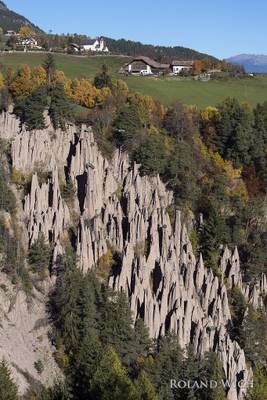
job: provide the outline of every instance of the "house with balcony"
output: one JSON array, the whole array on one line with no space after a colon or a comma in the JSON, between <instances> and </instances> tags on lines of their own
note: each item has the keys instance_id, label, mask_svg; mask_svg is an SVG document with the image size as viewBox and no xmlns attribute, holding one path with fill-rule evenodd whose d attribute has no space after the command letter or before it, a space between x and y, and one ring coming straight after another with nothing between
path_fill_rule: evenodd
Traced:
<instances>
[{"instance_id":1,"label":"house with balcony","mask_svg":"<svg viewBox=\"0 0 267 400\"><path fill-rule=\"evenodd\" d=\"M142 56L140 56L133 59L126 65L125 72L132 74L141 75L145 76L157 74L164 74L170 72L170 65L168 64L162 64L148 57Z\"/></svg>"}]
</instances>

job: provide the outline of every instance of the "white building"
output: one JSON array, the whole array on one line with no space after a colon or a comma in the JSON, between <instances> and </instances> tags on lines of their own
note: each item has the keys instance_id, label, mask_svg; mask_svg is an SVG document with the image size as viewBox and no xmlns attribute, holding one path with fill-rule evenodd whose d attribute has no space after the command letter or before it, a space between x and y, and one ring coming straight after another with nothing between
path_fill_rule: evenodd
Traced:
<instances>
[{"instance_id":1,"label":"white building","mask_svg":"<svg viewBox=\"0 0 267 400\"><path fill-rule=\"evenodd\" d=\"M110 51L109 50L105 43L104 39L102 38L99 38L95 39L86 39L84 42L83 40L79 46L73 44L72 47L73 47L75 51L79 51L90 52L88 51L95 52L102 52L106 53Z\"/></svg>"},{"instance_id":2,"label":"white building","mask_svg":"<svg viewBox=\"0 0 267 400\"><path fill-rule=\"evenodd\" d=\"M38 44L37 40L34 38L20 38L17 43L17 46L20 46L25 48L34 49L41 49L41 48Z\"/></svg>"},{"instance_id":3,"label":"white building","mask_svg":"<svg viewBox=\"0 0 267 400\"><path fill-rule=\"evenodd\" d=\"M194 64L194 61L187 61L175 60L171 62L171 66L172 72L176 75L180 74L182 72L188 71L192 69Z\"/></svg>"},{"instance_id":4,"label":"white building","mask_svg":"<svg viewBox=\"0 0 267 400\"><path fill-rule=\"evenodd\" d=\"M7 30L7 32L5 34L6 37L18 36L18 33L12 30Z\"/></svg>"}]
</instances>

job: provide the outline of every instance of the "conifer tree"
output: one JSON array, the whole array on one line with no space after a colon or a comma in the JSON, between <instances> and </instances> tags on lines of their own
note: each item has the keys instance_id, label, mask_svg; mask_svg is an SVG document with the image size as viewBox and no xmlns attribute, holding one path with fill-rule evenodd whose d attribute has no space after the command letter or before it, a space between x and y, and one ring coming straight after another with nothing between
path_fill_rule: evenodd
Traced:
<instances>
[{"instance_id":1,"label":"conifer tree","mask_svg":"<svg viewBox=\"0 0 267 400\"><path fill-rule=\"evenodd\" d=\"M267 380L266 371L261 366L257 366L254 372L253 381L253 388L250 388L248 392L248 397L247 395L248 400L266 400L267 398Z\"/></svg>"},{"instance_id":2,"label":"conifer tree","mask_svg":"<svg viewBox=\"0 0 267 400\"><path fill-rule=\"evenodd\" d=\"M44 60L43 67L45 69L47 78L47 83L48 87L52 87L51 86L52 79L56 71L56 64L54 56L50 53L48 53L46 59Z\"/></svg>"},{"instance_id":3,"label":"conifer tree","mask_svg":"<svg viewBox=\"0 0 267 400\"><path fill-rule=\"evenodd\" d=\"M49 244L45 241L45 238L43 234L40 234L38 238L34 243L30 249L29 251L28 260L34 271L34 272L43 273L49 266L51 254L51 248Z\"/></svg>"},{"instance_id":4,"label":"conifer tree","mask_svg":"<svg viewBox=\"0 0 267 400\"><path fill-rule=\"evenodd\" d=\"M121 362L118 356L112 347L108 346L105 350L102 358L97 368L92 380L92 386L91 393L92 399L97 400L138 400L138 394L136 388L127 375L126 371L123 367Z\"/></svg>"},{"instance_id":5,"label":"conifer tree","mask_svg":"<svg viewBox=\"0 0 267 400\"><path fill-rule=\"evenodd\" d=\"M49 110L49 114L52 122L55 129L61 128L62 130L66 130L66 123L73 121L74 116L73 111L73 107L68 97L65 92L63 85L58 84L53 88L51 90L51 101Z\"/></svg>"},{"instance_id":6,"label":"conifer tree","mask_svg":"<svg viewBox=\"0 0 267 400\"><path fill-rule=\"evenodd\" d=\"M135 332L133 328L133 321L131 312L128 301L124 293L117 293L107 290L103 295L103 299L100 305L99 325L100 337L102 343L112 345L119 356L124 366L128 369L126 370L131 371L140 351L140 345L143 339L140 338L140 330L138 339L135 335Z\"/></svg>"},{"instance_id":7,"label":"conifer tree","mask_svg":"<svg viewBox=\"0 0 267 400\"><path fill-rule=\"evenodd\" d=\"M17 388L11 376L11 374L6 362L3 359L0 365L0 400L17 400L18 398L18 393Z\"/></svg>"},{"instance_id":8,"label":"conifer tree","mask_svg":"<svg viewBox=\"0 0 267 400\"><path fill-rule=\"evenodd\" d=\"M101 73L96 76L94 80L94 86L99 89L106 87L112 88L112 81L110 76L108 73L108 69L106 64L105 63L102 67L102 69Z\"/></svg>"},{"instance_id":9,"label":"conifer tree","mask_svg":"<svg viewBox=\"0 0 267 400\"><path fill-rule=\"evenodd\" d=\"M76 352L80 344L81 332L81 303L82 281L82 274L76 267L76 258L71 249L67 248L65 256L64 254L58 267L59 271L55 289L50 301L50 307L51 317L57 331L62 339L67 351L70 352Z\"/></svg>"},{"instance_id":10,"label":"conifer tree","mask_svg":"<svg viewBox=\"0 0 267 400\"><path fill-rule=\"evenodd\" d=\"M234 162L237 167L243 164L248 164L250 161L250 154L253 136L253 114L247 105L239 103L237 99L229 98L218 106L220 117L217 126L217 148L222 156Z\"/></svg>"},{"instance_id":11,"label":"conifer tree","mask_svg":"<svg viewBox=\"0 0 267 400\"><path fill-rule=\"evenodd\" d=\"M148 360L145 366L145 369L155 387L160 399L162 400L166 399L170 400L179 399L176 395L176 390L171 388L170 381L172 379L179 380L182 375L182 367L183 355L178 342L178 338L174 335L170 335L165 337L160 340L159 345L158 351L155 356L155 360Z\"/></svg>"},{"instance_id":12,"label":"conifer tree","mask_svg":"<svg viewBox=\"0 0 267 400\"><path fill-rule=\"evenodd\" d=\"M226 400L226 395L223 383L225 376L222 363L219 359L218 354L211 352L206 354L203 360L201 360L200 365L199 379L202 379L205 383L205 381L209 382L213 381L217 383L216 387L213 388L211 387L201 389L201 395L203 399L210 400Z\"/></svg>"},{"instance_id":13,"label":"conifer tree","mask_svg":"<svg viewBox=\"0 0 267 400\"><path fill-rule=\"evenodd\" d=\"M44 112L47 105L47 93L45 88L41 87L35 91L24 101L18 104L15 108L15 112L20 118L22 123L25 123L26 127L29 131L38 129L43 130L46 126L44 116Z\"/></svg>"},{"instance_id":14,"label":"conifer tree","mask_svg":"<svg viewBox=\"0 0 267 400\"><path fill-rule=\"evenodd\" d=\"M157 400L159 399L157 395L154 387L149 379L147 374L145 371L141 371L136 381L135 380L135 384L138 394L140 400Z\"/></svg>"},{"instance_id":15,"label":"conifer tree","mask_svg":"<svg viewBox=\"0 0 267 400\"><path fill-rule=\"evenodd\" d=\"M80 400L86 400L90 399L91 381L102 354L102 347L99 338L98 339L97 325L96 295L98 290L98 284L93 274L89 273L84 277L81 293L81 341L77 353L74 358L73 368L74 370L72 374L76 392Z\"/></svg>"}]
</instances>

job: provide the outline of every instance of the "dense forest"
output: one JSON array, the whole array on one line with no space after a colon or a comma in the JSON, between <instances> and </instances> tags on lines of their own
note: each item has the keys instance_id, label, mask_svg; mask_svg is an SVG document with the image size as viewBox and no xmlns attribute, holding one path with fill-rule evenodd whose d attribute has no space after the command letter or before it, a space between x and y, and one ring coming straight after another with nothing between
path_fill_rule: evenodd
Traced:
<instances>
[{"instance_id":1,"label":"dense forest","mask_svg":"<svg viewBox=\"0 0 267 400\"><path fill-rule=\"evenodd\" d=\"M218 62L219 60L209 55L201 53L191 49L179 46L170 47L162 46L156 46L134 41L122 39L117 40L105 37L104 38L111 53L117 54L121 54L131 56L135 56L140 55L147 56L159 61L171 59L190 60L200 60L204 58L209 58L211 61Z\"/></svg>"},{"instance_id":2,"label":"dense forest","mask_svg":"<svg viewBox=\"0 0 267 400\"><path fill-rule=\"evenodd\" d=\"M44 112L49 114L55 128L65 129L67 122L87 123L93 126L97 142L104 155L109 158L118 146L127 151L132 161L140 163L142 173L154 176L158 174L174 194L174 204L168 209L172 221L176 208L181 209L185 215L204 216L197 219L190 235L196 257L202 252L207 267L220 277L219 261L223 246L238 247L244 276L248 282L253 282L262 272L266 272L267 260L266 250L267 238L266 206L267 168L267 103L259 104L255 109L232 98L225 99L220 105L201 110L178 103L165 107L150 97L130 92L125 82L111 79L105 65L92 82L85 79L68 79L62 72L57 70L53 57L49 55L42 66L32 69L23 65L16 71L2 67L0 76L1 110L6 110L14 103L14 111L29 130L46 128ZM204 375L212 379L224 379L222 365L215 353L207 353L203 359L196 358L190 346L186 354L180 349L177 337L170 335L152 342L141 319L134 324L126 297L108 288L106 279L94 272L83 275L76 267L77 261L72 248L67 246L65 253L57 262L57 282L49 302L49 313L53 329L51 340L56 346L56 360L67 378L64 383L58 382L52 390L38 389L29 393L25 399L71 399L184 400L189 399L224 400L226 395L223 388L182 391L169 385L170 376L198 380ZM242 293L237 289L228 291L234 324L228 328L231 337L241 344L255 373L254 389L248 394L250 400L266 399L267 388L266 363L266 312L247 305ZM12 243L6 228L0 218L0 250L6 254L6 270L13 280L21 280L26 291L31 293L31 280L28 271L20 267L20 257L27 257L33 273L43 276L50 271L51 250L42 236L25 255ZM9 164L9 148L1 143L0 192L7 194L0 204L0 208L15 216L16 199L10 188L10 182L19 186L27 193L29 182L14 174ZM17 399L17 391L4 360L0 366L0 399ZM120 262L120 254L112 253L100 261L115 268ZM68 182L62 191L66 199L73 194L72 182ZM6 388L2 395L1 386Z\"/></svg>"}]
</instances>

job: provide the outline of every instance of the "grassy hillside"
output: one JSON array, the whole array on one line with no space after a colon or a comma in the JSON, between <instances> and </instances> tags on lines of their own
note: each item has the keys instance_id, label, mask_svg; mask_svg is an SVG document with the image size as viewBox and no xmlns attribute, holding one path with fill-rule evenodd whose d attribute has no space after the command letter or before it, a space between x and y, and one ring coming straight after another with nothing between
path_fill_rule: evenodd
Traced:
<instances>
[{"instance_id":1,"label":"grassy hillside","mask_svg":"<svg viewBox=\"0 0 267 400\"><path fill-rule=\"evenodd\" d=\"M128 58L104 56L94 57L85 57L66 55L55 55L57 69L64 71L66 75L72 78L79 77L85 77L92 78L100 71L102 64L107 64L110 72L114 77L116 75L120 67L127 62ZM13 53L11 54L4 54L0 55L0 63L7 66L16 67L23 64L27 64L31 67L37 66L43 63L46 55L41 53Z\"/></svg>"},{"instance_id":2,"label":"grassy hillside","mask_svg":"<svg viewBox=\"0 0 267 400\"><path fill-rule=\"evenodd\" d=\"M221 81L200 82L192 81L173 81L166 78L162 79L139 77L127 77L125 79L130 88L139 92L150 95L159 100L163 103L168 104L176 100L179 100L186 104L195 104L199 107L203 107L209 105L215 105L228 96L236 97L242 101L246 101L254 106L259 102L263 102L267 100L267 77L258 77L251 79L240 79ZM74 78L83 76L92 79L100 69L103 63L107 64L113 77L121 77L118 73L119 68L127 62L128 58L124 57L101 56L97 57L79 57L63 55L55 55L56 59L57 67L65 72L67 76ZM0 63L9 66L16 67L22 64L28 64L32 67L41 64L45 56L44 54L32 54L16 53L14 54L5 54L0 56Z\"/></svg>"},{"instance_id":3,"label":"grassy hillside","mask_svg":"<svg viewBox=\"0 0 267 400\"><path fill-rule=\"evenodd\" d=\"M173 81L164 79L146 78L142 79L138 77L129 77L127 80L128 85L134 90L151 96L165 104L168 104L178 100L186 104L194 105L195 104L199 107L204 107L210 105L215 105L222 101L225 97L235 97L244 102L247 102L253 106L261 102L267 101L267 77L257 77L252 79L248 78L244 79L234 79L222 81L212 81L208 82L192 81Z\"/></svg>"}]
</instances>

